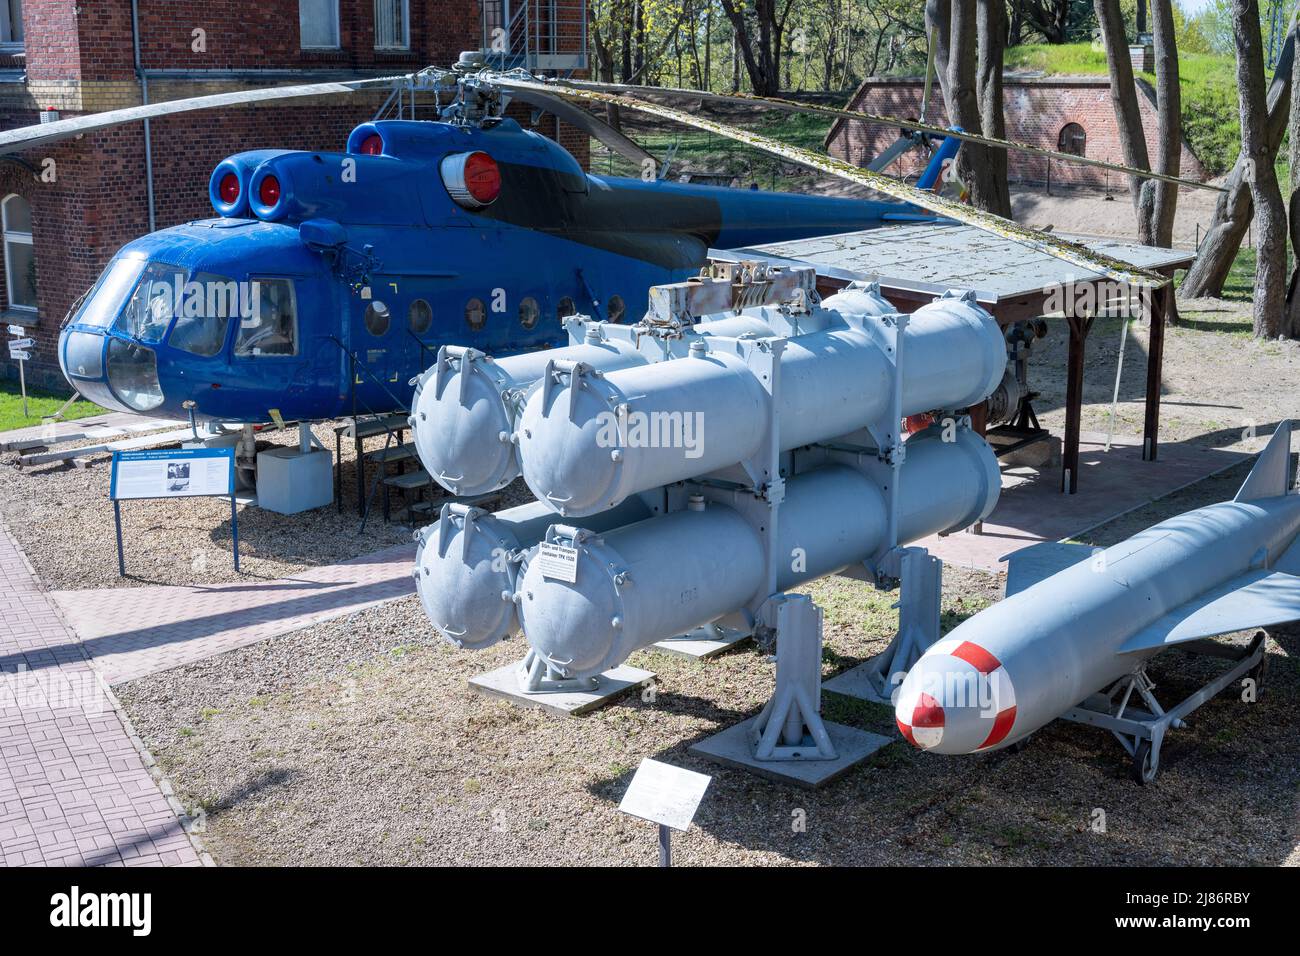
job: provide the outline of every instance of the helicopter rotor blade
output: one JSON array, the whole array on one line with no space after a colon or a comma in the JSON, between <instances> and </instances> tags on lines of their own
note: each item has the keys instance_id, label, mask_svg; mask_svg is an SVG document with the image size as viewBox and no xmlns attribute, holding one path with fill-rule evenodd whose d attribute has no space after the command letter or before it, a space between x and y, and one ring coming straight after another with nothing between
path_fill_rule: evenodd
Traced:
<instances>
[{"instance_id":1,"label":"helicopter rotor blade","mask_svg":"<svg viewBox=\"0 0 1300 956\"><path fill-rule=\"evenodd\" d=\"M1131 287L1161 287L1170 281L1165 277L1053 235L1029 229L995 215L848 163L667 106L589 89L559 86L511 77L500 77L493 80L506 89L540 89L592 103L614 104L654 115L711 132L818 171L833 175L927 210L938 215L999 235Z\"/></svg>"},{"instance_id":2,"label":"helicopter rotor blade","mask_svg":"<svg viewBox=\"0 0 1300 956\"><path fill-rule=\"evenodd\" d=\"M385 77L243 90L168 101L89 114L53 122L0 131L0 155L11 153L118 125L199 110L238 106L261 102L272 102L312 96L350 94L373 87L390 86L407 78L403 76Z\"/></svg>"},{"instance_id":3,"label":"helicopter rotor blade","mask_svg":"<svg viewBox=\"0 0 1300 956\"><path fill-rule=\"evenodd\" d=\"M652 87L584 80L548 81L552 88L562 83L570 88L633 96L640 94L660 95L705 100L712 102L768 106L777 110L846 119L911 130L938 137L951 137L989 147L1047 157L1062 162L1104 169L1125 175L1174 183L1181 186L1223 193L1227 191L1224 187L1089 157L1058 151L1023 143L954 130L916 120L904 119L744 93L719 93L671 87Z\"/></svg>"},{"instance_id":4,"label":"helicopter rotor blade","mask_svg":"<svg viewBox=\"0 0 1300 956\"><path fill-rule=\"evenodd\" d=\"M659 162L654 156L621 132L584 109L555 95L533 91L511 91L513 98L545 110L572 126L582 129L616 153L642 168L648 161L651 169L659 169Z\"/></svg>"}]
</instances>

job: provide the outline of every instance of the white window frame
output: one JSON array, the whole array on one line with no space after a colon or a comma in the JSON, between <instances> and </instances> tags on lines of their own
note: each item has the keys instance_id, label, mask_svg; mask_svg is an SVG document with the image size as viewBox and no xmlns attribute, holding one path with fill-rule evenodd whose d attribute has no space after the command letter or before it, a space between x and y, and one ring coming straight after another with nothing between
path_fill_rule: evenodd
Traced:
<instances>
[{"instance_id":1,"label":"white window frame","mask_svg":"<svg viewBox=\"0 0 1300 956\"><path fill-rule=\"evenodd\" d=\"M323 0L328 5L332 8L332 15L334 43L330 44L319 45L315 44L307 44L303 39L301 26L302 20L303 6L308 0L299 0L300 30L300 48L304 50L337 50L341 48L341 30L339 6L339 0ZM319 4L322 0L309 0Z\"/></svg>"},{"instance_id":2,"label":"white window frame","mask_svg":"<svg viewBox=\"0 0 1300 956\"><path fill-rule=\"evenodd\" d=\"M19 0L19 18L18 26L20 35L18 39L13 39L14 31L10 8L10 0L0 0L0 53L9 53L22 52L25 46L21 18L21 0Z\"/></svg>"},{"instance_id":3,"label":"white window frame","mask_svg":"<svg viewBox=\"0 0 1300 956\"><path fill-rule=\"evenodd\" d=\"M0 230L3 234L4 256L6 287L6 300L10 309L34 313L38 311L37 306L16 303L14 299L14 272L11 265L10 248L11 244L34 245L31 232L12 231L7 224L10 200L17 199L28 204L30 214L32 205L24 198L15 193L6 195L0 202Z\"/></svg>"},{"instance_id":4,"label":"white window frame","mask_svg":"<svg viewBox=\"0 0 1300 956\"><path fill-rule=\"evenodd\" d=\"M409 0L374 0L375 46L376 51L410 51L410 5ZM379 33L380 8L382 4L397 4L400 8L402 19L402 36L397 44L380 45Z\"/></svg>"}]
</instances>

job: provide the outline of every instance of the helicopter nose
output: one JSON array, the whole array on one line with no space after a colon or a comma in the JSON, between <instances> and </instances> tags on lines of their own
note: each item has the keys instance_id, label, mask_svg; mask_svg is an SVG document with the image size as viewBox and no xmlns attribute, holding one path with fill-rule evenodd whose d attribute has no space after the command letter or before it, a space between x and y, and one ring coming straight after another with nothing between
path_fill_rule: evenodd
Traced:
<instances>
[{"instance_id":1,"label":"helicopter nose","mask_svg":"<svg viewBox=\"0 0 1300 956\"><path fill-rule=\"evenodd\" d=\"M898 691L895 710L896 723L903 737L919 749L945 754L965 754L993 748L1006 741L1014 726L1016 713L1014 690L1008 671L995 656L970 641L944 641L928 651L908 673Z\"/></svg>"}]
</instances>

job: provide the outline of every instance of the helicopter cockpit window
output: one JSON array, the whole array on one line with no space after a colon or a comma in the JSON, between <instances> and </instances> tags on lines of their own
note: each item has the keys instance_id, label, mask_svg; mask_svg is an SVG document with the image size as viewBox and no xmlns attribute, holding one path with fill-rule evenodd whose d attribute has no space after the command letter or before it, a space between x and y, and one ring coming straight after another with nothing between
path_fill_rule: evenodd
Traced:
<instances>
[{"instance_id":1,"label":"helicopter cockpit window","mask_svg":"<svg viewBox=\"0 0 1300 956\"><path fill-rule=\"evenodd\" d=\"M292 280L260 278L254 280L252 315L240 317L240 325L235 347L235 356L240 357L289 356L297 354L297 330L294 288Z\"/></svg>"},{"instance_id":2,"label":"helicopter cockpit window","mask_svg":"<svg viewBox=\"0 0 1300 956\"><path fill-rule=\"evenodd\" d=\"M134 286L144 266L144 260L125 258L112 261L75 321L79 324L101 328L108 327L117 315L130 289Z\"/></svg>"},{"instance_id":3,"label":"helicopter cockpit window","mask_svg":"<svg viewBox=\"0 0 1300 956\"><path fill-rule=\"evenodd\" d=\"M183 297L187 273L178 267L158 262L150 262L145 268L121 313L116 318L113 328L133 339L147 343L158 343L170 325L178 303Z\"/></svg>"},{"instance_id":4,"label":"helicopter cockpit window","mask_svg":"<svg viewBox=\"0 0 1300 956\"><path fill-rule=\"evenodd\" d=\"M196 273L193 285L187 294L167 342L169 346L200 356L209 357L217 354L224 344L230 316L241 314L240 290L237 283L229 278L207 273Z\"/></svg>"}]
</instances>

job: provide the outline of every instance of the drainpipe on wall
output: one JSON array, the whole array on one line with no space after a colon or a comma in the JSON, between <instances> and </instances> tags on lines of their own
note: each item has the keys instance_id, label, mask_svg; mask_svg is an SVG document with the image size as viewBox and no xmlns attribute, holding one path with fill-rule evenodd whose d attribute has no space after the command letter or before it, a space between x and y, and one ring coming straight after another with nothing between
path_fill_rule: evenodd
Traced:
<instances>
[{"instance_id":1,"label":"drainpipe on wall","mask_svg":"<svg viewBox=\"0 0 1300 956\"><path fill-rule=\"evenodd\" d=\"M156 217L150 119L145 118L143 122L145 149L146 182L149 228L150 233L156 231ZM142 105L149 105L148 80L142 66L138 0L132 0L132 21L134 66L136 75L141 87Z\"/></svg>"}]
</instances>

